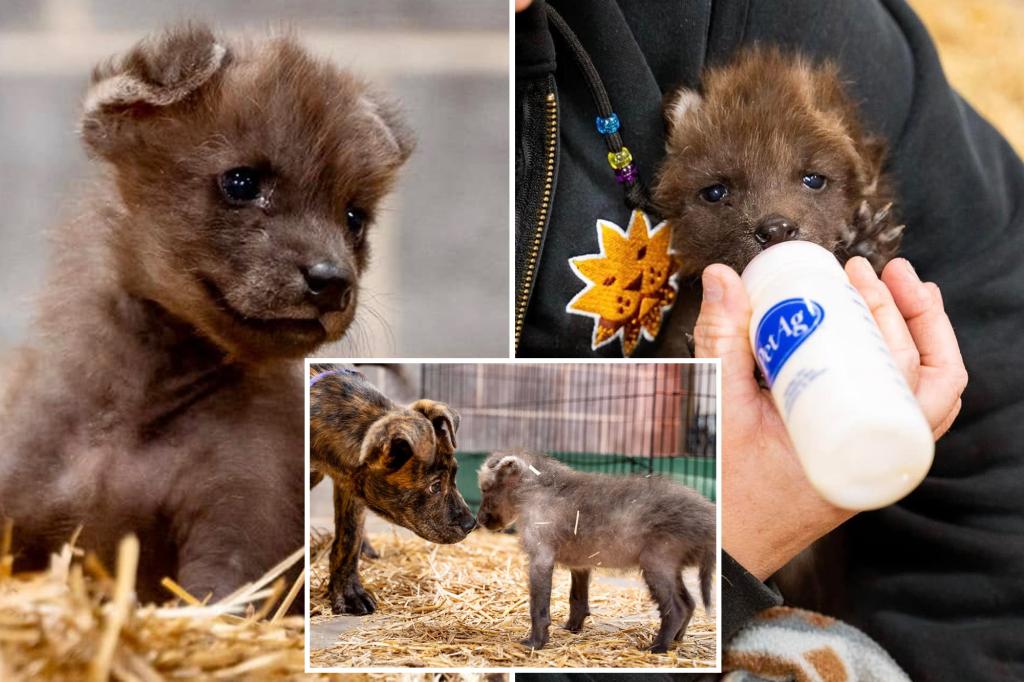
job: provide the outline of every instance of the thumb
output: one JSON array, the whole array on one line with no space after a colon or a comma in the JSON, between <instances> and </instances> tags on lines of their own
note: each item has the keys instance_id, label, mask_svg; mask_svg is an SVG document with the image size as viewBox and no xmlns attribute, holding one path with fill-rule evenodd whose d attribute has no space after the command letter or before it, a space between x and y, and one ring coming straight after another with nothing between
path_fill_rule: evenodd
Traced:
<instances>
[{"instance_id":1,"label":"thumb","mask_svg":"<svg viewBox=\"0 0 1024 682\"><path fill-rule=\"evenodd\" d=\"M702 276L703 298L694 331L696 356L703 358L721 358L722 386L723 396L728 395L735 399L752 398L760 393L754 375L755 364L748 337L751 309L747 294L737 273L725 265L713 264L705 269Z\"/></svg>"}]
</instances>

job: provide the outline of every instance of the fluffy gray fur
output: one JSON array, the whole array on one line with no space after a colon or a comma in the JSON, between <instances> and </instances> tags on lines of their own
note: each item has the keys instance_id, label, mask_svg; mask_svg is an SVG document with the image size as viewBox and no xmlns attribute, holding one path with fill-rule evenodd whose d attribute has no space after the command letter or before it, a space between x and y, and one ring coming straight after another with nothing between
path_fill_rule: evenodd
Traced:
<instances>
[{"instance_id":1,"label":"fluffy gray fur","mask_svg":"<svg viewBox=\"0 0 1024 682\"><path fill-rule=\"evenodd\" d=\"M577 471L548 456L528 451L493 452L478 472L483 497L477 522L491 530L500 530L515 523L530 564L531 635L521 643L536 650L543 647L548 637L551 578L555 563L570 568L572 579L568 631L579 632L588 613L588 586L591 569L598 566L619 569L639 568L661 615L661 628L650 649L661 654L676 640L682 639L696 604L683 583L681 572L687 566L699 566L702 601L708 609L716 550L715 505L688 487L660 477L612 476Z\"/></svg>"}]
</instances>

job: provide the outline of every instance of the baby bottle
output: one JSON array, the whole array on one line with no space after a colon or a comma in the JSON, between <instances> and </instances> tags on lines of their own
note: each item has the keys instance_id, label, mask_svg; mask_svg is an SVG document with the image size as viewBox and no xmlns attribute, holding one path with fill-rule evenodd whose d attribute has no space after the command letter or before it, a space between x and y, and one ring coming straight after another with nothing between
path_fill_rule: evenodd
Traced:
<instances>
[{"instance_id":1,"label":"baby bottle","mask_svg":"<svg viewBox=\"0 0 1024 682\"><path fill-rule=\"evenodd\" d=\"M919 484L932 464L935 445L929 425L895 362L865 301L850 282L835 256L820 246L804 241L788 241L768 248L750 262L741 277L753 307L749 342L809 481L823 497L837 506L856 511L879 508L901 499Z\"/></svg>"}]
</instances>

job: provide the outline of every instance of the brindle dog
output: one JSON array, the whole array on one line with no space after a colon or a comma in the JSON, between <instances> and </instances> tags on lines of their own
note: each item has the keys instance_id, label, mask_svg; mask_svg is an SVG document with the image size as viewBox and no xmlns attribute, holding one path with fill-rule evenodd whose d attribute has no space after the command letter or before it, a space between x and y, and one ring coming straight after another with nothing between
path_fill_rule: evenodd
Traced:
<instances>
[{"instance_id":1,"label":"brindle dog","mask_svg":"<svg viewBox=\"0 0 1024 682\"><path fill-rule=\"evenodd\" d=\"M358 572L359 550L367 551L363 535L365 507L433 542L448 544L461 541L477 524L456 486L455 435L459 425L459 414L443 403L420 399L407 407L398 406L380 392L357 370L326 365L312 365L310 395L310 441L311 487L319 483L326 474L334 484L335 536L331 549L328 593L333 613L364 615L376 611L375 598L363 588Z\"/></svg>"}]
</instances>

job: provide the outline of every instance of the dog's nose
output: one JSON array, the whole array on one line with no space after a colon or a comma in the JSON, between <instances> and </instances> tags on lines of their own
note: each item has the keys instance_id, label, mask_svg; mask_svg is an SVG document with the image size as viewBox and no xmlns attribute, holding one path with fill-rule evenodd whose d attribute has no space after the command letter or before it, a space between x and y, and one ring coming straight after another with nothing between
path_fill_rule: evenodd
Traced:
<instances>
[{"instance_id":1,"label":"dog's nose","mask_svg":"<svg viewBox=\"0 0 1024 682\"><path fill-rule=\"evenodd\" d=\"M472 516L470 515L464 518L463 518L459 525L462 530L467 534L473 530L477 527L477 520Z\"/></svg>"},{"instance_id":2,"label":"dog's nose","mask_svg":"<svg viewBox=\"0 0 1024 682\"><path fill-rule=\"evenodd\" d=\"M313 301L321 311L342 310L346 309L350 303L352 298L351 280L347 271L331 261L322 261L304 269L303 273L307 286L308 293Z\"/></svg>"},{"instance_id":3,"label":"dog's nose","mask_svg":"<svg viewBox=\"0 0 1024 682\"><path fill-rule=\"evenodd\" d=\"M799 227L789 219L781 215L773 214L763 219L758 225L755 231L755 239L765 248L786 241L796 239L799 233Z\"/></svg>"}]
</instances>

